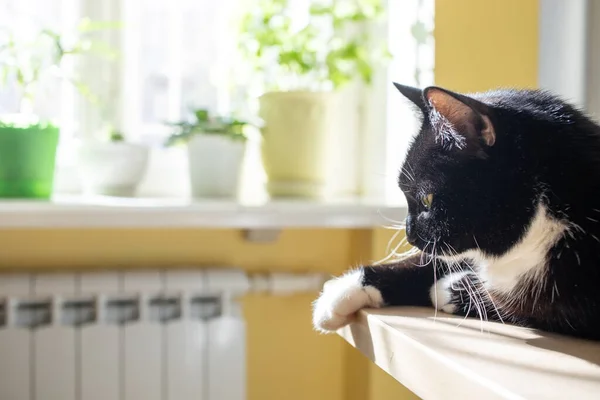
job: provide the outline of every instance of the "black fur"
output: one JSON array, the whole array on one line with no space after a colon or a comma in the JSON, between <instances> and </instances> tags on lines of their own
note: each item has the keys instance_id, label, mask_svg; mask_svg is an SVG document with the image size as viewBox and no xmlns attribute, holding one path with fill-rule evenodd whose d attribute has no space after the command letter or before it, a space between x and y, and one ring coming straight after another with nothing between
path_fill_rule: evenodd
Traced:
<instances>
[{"instance_id":1,"label":"black fur","mask_svg":"<svg viewBox=\"0 0 600 400\"><path fill-rule=\"evenodd\" d=\"M415 97L416 89L397 85L398 90L415 103L423 119L421 130L413 141L399 177L399 185L406 196L409 210L406 229L408 241L425 254L394 264L378 267L365 267L364 284L378 287L387 305L431 305L429 290L434 280L447 273L449 265L436 256L479 249L487 256L502 256L524 236L540 203L551 217L567 228L548 253L543 275L522 277L518 291L507 293L486 285L477 265L467 260L453 269L475 269L468 278L454 289L452 301L457 305L457 313L500 320L539 329L600 340L600 127L579 110L547 92L536 90L501 90L464 96L439 88L428 88ZM477 310L469 296L464 296L466 285L473 285L483 300L486 310ZM421 200L429 194L434 195L430 208ZM428 265L419 266L425 258Z\"/></svg>"}]
</instances>

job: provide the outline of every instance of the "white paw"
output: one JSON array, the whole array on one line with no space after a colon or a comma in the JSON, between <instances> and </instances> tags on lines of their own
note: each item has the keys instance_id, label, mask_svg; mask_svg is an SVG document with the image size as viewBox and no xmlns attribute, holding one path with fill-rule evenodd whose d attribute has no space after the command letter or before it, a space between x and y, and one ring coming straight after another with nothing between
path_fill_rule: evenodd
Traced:
<instances>
[{"instance_id":1,"label":"white paw","mask_svg":"<svg viewBox=\"0 0 600 400\"><path fill-rule=\"evenodd\" d=\"M442 278L437 280L435 284L430 289L430 298L432 303L436 309L441 310L452 315L456 310L456 305L451 303L452 297L452 289L462 278L468 274L468 272L458 272L447 275Z\"/></svg>"},{"instance_id":2,"label":"white paw","mask_svg":"<svg viewBox=\"0 0 600 400\"><path fill-rule=\"evenodd\" d=\"M338 278L336 278L325 283L321 294L314 304L313 311L313 324L316 330L324 333L334 331L348 324L355 313L359 310L366 307L381 307L383 304L383 299L379 290L372 286L362 286L363 270L354 270Z\"/></svg>"}]
</instances>

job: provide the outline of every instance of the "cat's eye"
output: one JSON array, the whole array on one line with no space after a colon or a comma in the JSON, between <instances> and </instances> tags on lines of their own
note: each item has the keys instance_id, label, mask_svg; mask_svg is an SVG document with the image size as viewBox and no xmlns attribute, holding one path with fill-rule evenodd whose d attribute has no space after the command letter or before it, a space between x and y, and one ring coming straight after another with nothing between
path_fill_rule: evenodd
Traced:
<instances>
[{"instance_id":1,"label":"cat's eye","mask_svg":"<svg viewBox=\"0 0 600 400\"><path fill-rule=\"evenodd\" d=\"M422 203L425 208L428 209L431 207L433 200L433 194L427 194L427 195L422 197L421 200Z\"/></svg>"}]
</instances>

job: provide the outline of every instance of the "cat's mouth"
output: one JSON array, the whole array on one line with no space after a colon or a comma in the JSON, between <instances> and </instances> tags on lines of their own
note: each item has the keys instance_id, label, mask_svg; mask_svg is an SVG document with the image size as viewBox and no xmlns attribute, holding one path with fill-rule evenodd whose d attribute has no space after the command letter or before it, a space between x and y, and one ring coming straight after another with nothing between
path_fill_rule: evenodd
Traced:
<instances>
[{"instance_id":1,"label":"cat's mouth","mask_svg":"<svg viewBox=\"0 0 600 400\"><path fill-rule=\"evenodd\" d=\"M426 240L418 235L414 235L413 237L407 237L408 241L412 246L417 248L423 253L427 255L434 256L441 255L439 254L444 254L443 249L444 248L443 243L435 240Z\"/></svg>"},{"instance_id":2,"label":"cat's mouth","mask_svg":"<svg viewBox=\"0 0 600 400\"><path fill-rule=\"evenodd\" d=\"M428 242L423 241L422 243L417 243L413 245L416 247L424 254L431 257L440 258L444 260L452 261L461 260L464 258L464 255L457 251L450 245L449 245L444 242L436 242L432 241Z\"/></svg>"}]
</instances>

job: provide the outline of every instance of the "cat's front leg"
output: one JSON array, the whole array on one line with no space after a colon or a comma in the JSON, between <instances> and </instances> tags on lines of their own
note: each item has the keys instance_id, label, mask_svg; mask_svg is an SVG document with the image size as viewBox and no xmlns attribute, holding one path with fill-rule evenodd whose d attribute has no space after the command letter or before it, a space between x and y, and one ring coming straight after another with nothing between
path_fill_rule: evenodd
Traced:
<instances>
[{"instance_id":1,"label":"cat's front leg","mask_svg":"<svg viewBox=\"0 0 600 400\"><path fill-rule=\"evenodd\" d=\"M320 297L314 302L313 317L313 324L316 330L323 332L335 331L349 323L357 311L363 308L378 308L384 306L436 306L450 313L460 308L448 306L458 298L447 291L439 290L439 285L435 284L436 279L452 290L453 274L445 275L450 269L440 260L431 260L418 255L400 262L386 265L362 267L348 272L342 276L326 283ZM463 277L464 272L455 272ZM424 259L429 261L423 266Z\"/></svg>"},{"instance_id":2,"label":"cat's front leg","mask_svg":"<svg viewBox=\"0 0 600 400\"><path fill-rule=\"evenodd\" d=\"M386 304L381 291L378 287L372 285L367 282L365 273L367 268L361 267L361 268L350 271L339 277L326 282L320 295L313 305L313 324L316 330L323 332L327 332L334 331L348 324L353 315L359 310L363 308L378 308Z\"/></svg>"}]
</instances>

